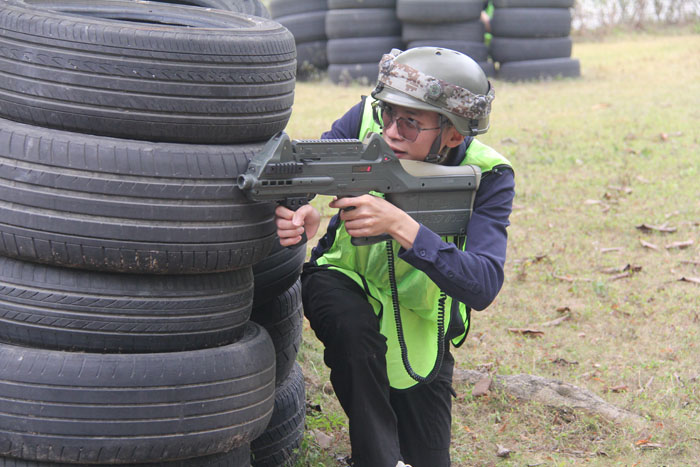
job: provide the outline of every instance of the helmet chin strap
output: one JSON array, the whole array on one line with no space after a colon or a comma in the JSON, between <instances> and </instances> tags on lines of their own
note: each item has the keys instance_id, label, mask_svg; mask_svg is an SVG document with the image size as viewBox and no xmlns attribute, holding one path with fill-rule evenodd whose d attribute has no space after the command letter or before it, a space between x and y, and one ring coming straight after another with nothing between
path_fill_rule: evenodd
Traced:
<instances>
[{"instance_id":1,"label":"helmet chin strap","mask_svg":"<svg viewBox=\"0 0 700 467\"><path fill-rule=\"evenodd\" d=\"M441 147L442 138L445 125L444 117L440 115L440 130L437 136L433 142L427 156L424 160L426 162L440 164L444 162L446 158L449 149L447 146Z\"/></svg>"}]
</instances>

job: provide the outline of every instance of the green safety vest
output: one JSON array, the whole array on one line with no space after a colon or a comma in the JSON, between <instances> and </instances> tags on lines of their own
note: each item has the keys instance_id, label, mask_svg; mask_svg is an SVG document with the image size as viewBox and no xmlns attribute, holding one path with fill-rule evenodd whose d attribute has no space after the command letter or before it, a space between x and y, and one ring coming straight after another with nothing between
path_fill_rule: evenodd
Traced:
<instances>
[{"instance_id":1,"label":"green safety vest","mask_svg":"<svg viewBox=\"0 0 700 467\"><path fill-rule=\"evenodd\" d=\"M336 231L334 242L326 252L316 260L316 265L324 265L347 275L362 287L380 320L380 331L387 339L387 369L390 385L397 389L406 389L418 383L408 373L403 365L394 316L389 276L387 251L385 242L364 246L351 245L351 238L341 224ZM401 319L410 365L417 374L425 376L433 369L438 353L437 337L438 333L437 321L441 291L425 273L398 259L399 244L393 241L395 275L399 299ZM470 164L479 166L484 173L500 165L511 165L507 159L491 148L474 139L468 147L465 157L461 165ZM371 99L366 98L358 138L362 140L368 132L380 133L381 130L372 117ZM450 340L454 346L459 347L465 339L468 328L468 309L465 304L455 301L459 311L454 316L463 322L455 323L463 332ZM444 300L445 331L451 327L453 301L448 295Z\"/></svg>"}]
</instances>

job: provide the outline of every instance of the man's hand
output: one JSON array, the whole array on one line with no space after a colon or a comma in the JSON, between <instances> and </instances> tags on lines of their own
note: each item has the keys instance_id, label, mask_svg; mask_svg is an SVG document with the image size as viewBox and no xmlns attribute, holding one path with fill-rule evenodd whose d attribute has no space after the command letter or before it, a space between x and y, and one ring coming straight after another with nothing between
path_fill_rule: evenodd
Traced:
<instances>
[{"instance_id":1,"label":"man's hand","mask_svg":"<svg viewBox=\"0 0 700 467\"><path fill-rule=\"evenodd\" d=\"M337 199L331 202L329 206L333 208L342 209L340 217L345 223L345 227L349 235L353 237L369 237L384 234L389 234L406 249L411 248L421 225L402 210L382 198L368 194L355 197L348 197ZM355 209L346 210L350 207Z\"/></svg>"},{"instance_id":2,"label":"man's hand","mask_svg":"<svg viewBox=\"0 0 700 467\"><path fill-rule=\"evenodd\" d=\"M312 206L307 204L294 211L282 206L278 206L275 211L278 238L279 237L281 246L291 246L301 242L302 235L305 231L309 240L317 233L320 223L320 213Z\"/></svg>"}]
</instances>

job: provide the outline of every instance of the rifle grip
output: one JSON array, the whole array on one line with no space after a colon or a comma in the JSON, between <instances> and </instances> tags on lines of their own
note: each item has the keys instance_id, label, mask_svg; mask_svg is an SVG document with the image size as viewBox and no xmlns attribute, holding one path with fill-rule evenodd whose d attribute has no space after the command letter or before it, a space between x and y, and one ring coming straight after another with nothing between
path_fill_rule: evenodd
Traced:
<instances>
[{"instance_id":1,"label":"rifle grip","mask_svg":"<svg viewBox=\"0 0 700 467\"><path fill-rule=\"evenodd\" d=\"M296 197L292 198L287 198L282 202L280 204L293 211L297 210L301 207L309 203L309 198L303 197ZM297 244L287 246L286 248L294 248L298 247L307 243L308 239L305 231L301 234L301 239Z\"/></svg>"}]
</instances>

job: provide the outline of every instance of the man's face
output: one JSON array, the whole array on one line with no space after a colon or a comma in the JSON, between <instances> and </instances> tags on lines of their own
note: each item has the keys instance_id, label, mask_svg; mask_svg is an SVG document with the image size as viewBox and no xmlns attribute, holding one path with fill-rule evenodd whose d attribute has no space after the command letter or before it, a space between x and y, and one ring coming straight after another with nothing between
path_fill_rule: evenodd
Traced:
<instances>
[{"instance_id":1,"label":"man's face","mask_svg":"<svg viewBox=\"0 0 700 467\"><path fill-rule=\"evenodd\" d=\"M435 112L392 105L387 105L383 114L384 124L382 134L385 141L400 159L406 159L422 161L426 158L435 139L440 133L439 125L440 121L439 114ZM442 137L443 141L452 128L449 124ZM415 135L416 129L419 129L414 141L410 141L411 137Z\"/></svg>"}]
</instances>

